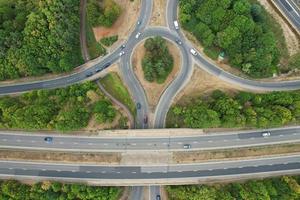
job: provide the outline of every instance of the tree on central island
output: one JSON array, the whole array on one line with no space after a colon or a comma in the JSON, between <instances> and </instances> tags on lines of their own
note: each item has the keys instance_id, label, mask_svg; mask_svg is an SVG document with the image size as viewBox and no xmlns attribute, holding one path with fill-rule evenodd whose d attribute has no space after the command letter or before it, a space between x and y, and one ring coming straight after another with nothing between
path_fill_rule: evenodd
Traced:
<instances>
[{"instance_id":1,"label":"tree on central island","mask_svg":"<svg viewBox=\"0 0 300 200\"><path fill-rule=\"evenodd\" d=\"M146 50L145 55L142 61L142 66L144 74L145 79L150 82L164 83L168 76L171 72L173 68L174 62L173 58L169 51L166 40L159 36L155 36L157 37L148 38L145 42L144 46Z\"/></svg>"}]
</instances>

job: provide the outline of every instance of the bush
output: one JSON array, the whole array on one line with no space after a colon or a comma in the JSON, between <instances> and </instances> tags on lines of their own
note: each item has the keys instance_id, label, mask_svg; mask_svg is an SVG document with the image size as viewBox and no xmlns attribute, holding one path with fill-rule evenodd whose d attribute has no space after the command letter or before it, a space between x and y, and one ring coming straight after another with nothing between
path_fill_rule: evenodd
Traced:
<instances>
[{"instance_id":1,"label":"bush","mask_svg":"<svg viewBox=\"0 0 300 200\"><path fill-rule=\"evenodd\" d=\"M147 39L144 45L146 52L145 56L142 61L142 67L144 72L144 76L147 81L151 82L155 81L158 83L163 83L166 79L172 70L173 68L173 58L171 54L170 54L165 40L161 37L157 36L152 38Z\"/></svg>"},{"instance_id":2,"label":"bush","mask_svg":"<svg viewBox=\"0 0 300 200\"><path fill-rule=\"evenodd\" d=\"M100 42L104 45L108 47L114 44L118 39L118 35L113 35L115 36L106 37L101 39Z\"/></svg>"},{"instance_id":3,"label":"bush","mask_svg":"<svg viewBox=\"0 0 300 200\"><path fill-rule=\"evenodd\" d=\"M232 128L239 127L255 127L262 128L282 126L294 122L299 121L300 117L300 95L299 91L291 92L275 92L264 94L256 94L245 92L241 92L232 97L220 91L215 91L208 100L207 98L200 100L193 100L190 104L183 106L178 105L172 108L171 115L174 118L172 124L178 126L178 124L183 127L194 128L205 128L228 127Z\"/></svg>"},{"instance_id":4,"label":"bush","mask_svg":"<svg viewBox=\"0 0 300 200\"><path fill-rule=\"evenodd\" d=\"M116 111L109 101L102 99L98 101L92 101L91 97L88 96L88 93L92 93L98 96L101 96L95 83L87 82L86 83L73 85L65 88L50 90L40 90L26 93L17 97L0 97L0 127L5 128L17 128L33 130L42 129L54 129L64 131L77 130L87 126L88 122L94 113L98 120L99 116L104 116L103 120L99 120L98 121L99 123L110 122L115 118ZM98 105L104 105L105 105L101 107Z\"/></svg>"},{"instance_id":5,"label":"bush","mask_svg":"<svg viewBox=\"0 0 300 200\"><path fill-rule=\"evenodd\" d=\"M88 23L92 25L93 27L98 26L100 26L111 27L120 15L121 13L121 7L112 0L88 0L87 9L87 17ZM101 7L99 6L102 5Z\"/></svg>"}]
</instances>

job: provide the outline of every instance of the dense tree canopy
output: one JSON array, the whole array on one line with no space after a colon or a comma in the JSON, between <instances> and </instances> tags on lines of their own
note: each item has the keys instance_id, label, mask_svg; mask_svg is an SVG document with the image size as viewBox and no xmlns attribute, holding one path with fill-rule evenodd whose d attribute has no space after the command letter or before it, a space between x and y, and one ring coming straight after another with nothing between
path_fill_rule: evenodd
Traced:
<instances>
[{"instance_id":1,"label":"dense tree canopy","mask_svg":"<svg viewBox=\"0 0 300 200\"><path fill-rule=\"evenodd\" d=\"M178 186L168 186L167 189L169 196L170 200L235 200L296 200L300 199L300 187L299 176L295 177L283 176L284 177L259 180L252 180L245 183L233 183L222 185L217 184L212 186L202 185Z\"/></svg>"},{"instance_id":2,"label":"dense tree canopy","mask_svg":"<svg viewBox=\"0 0 300 200\"><path fill-rule=\"evenodd\" d=\"M300 95L299 91L289 92L275 92L263 94L256 94L245 92L241 92L232 97L222 92L217 90L208 98L195 100L191 103L189 105L183 106L178 105L173 107L170 114L174 117L173 122L170 122L170 126L178 126L194 128L232 127L271 127L282 126L294 122L299 121L300 117Z\"/></svg>"},{"instance_id":3,"label":"dense tree canopy","mask_svg":"<svg viewBox=\"0 0 300 200\"><path fill-rule=\"evenodd\" d=\"M100 26L111 27L120 15L121 13L121 7L113 0L88 0L87 9L87 16L88 22L91 26L95 27L96 26Z\"/></svg>"},{"instance_id":4,"label":"dense tree canopy","mask_svg":"<svg viewBox=\"0 0 300 200\"><path fill-rule=\"evenodd\" d=\"M46 0L42 1L34 0L0 0L0 80L15 78L22 76L39 75L49 72L61 72L68 71L82 63L82 59L80 54L79 33L79 1L67 0Z\"/></svg>"},{"instance_id":5,"label":"dense tree canopy","mask_svg":"<svg viewBox=\"0 0 300 200\"><path fill-rule=\"evenodd\" d=\"M95 84L88 82L85 83L73 85L66 88L50 90L40 90L26 93L18 97L4 97L0 98L0 127L5 128L36 129L53 129L65 131L73 130L77 130L81 128L86 127L91 116L94 113L98 123L110 122L116 117L116 111L110 102L103 97L99 100L95 101L93 96L101 96Z\"/></svg>"},{"instance_id":6,"label":"dense tree canopy","mask_svg":"<svg viewBox=\"0 0 300 200\"><path fill-rule=\"evenodd\" d=\"M168 49L166 41L161 37L159 36L147 39L144 45L146 52L145 56L142 61L142 67L144 72L144 76L147 81L151 82L155 81L159 83L163 83L166 79L173 68L173 62L174 64L173 58Z\"/></svg>"},{"instance_id":7,"label":"dense tree canopy","mask_svg":"<svg viewBox=\"0 0 300 200\"><path fill-rule=\"evenodd\" d=\"M216 52L213 54L218 54L223 51L228 58L230 64L240 69L245 73L254 77L263 77L270 76L278 70L277 65L279 63L280 53L277 42L274 35L271 30L269 21L267 20L267 14L262 6L249 0L180 0L180 20L184 28L192 32L196 38L200 41L205 48L205 52Z\"/></svg>"},{"instance_id":8,"label":"dense tree canopy","mask_svg":"<svg viewBox=\"0 0 300 200\"><path fill-rule=\"evenodd\" d=\"M81 184L65 184L57 182L47 182L37 183L33 185L29 185L20 183L12 180L0 182L0 199L3 200L117 200L118 197L121 191L121 189L117 187L99 187L89 186Z\"/></svg>"}]
</instances>

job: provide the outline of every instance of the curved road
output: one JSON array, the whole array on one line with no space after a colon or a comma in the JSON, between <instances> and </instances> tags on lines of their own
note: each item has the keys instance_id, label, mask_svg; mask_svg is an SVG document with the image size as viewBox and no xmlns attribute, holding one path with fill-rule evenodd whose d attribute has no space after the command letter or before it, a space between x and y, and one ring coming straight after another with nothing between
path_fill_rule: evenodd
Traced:
<instances>
[{"instance_id":1,"label":"curved road","mask_svg":"<svg viewBox=\"0 0 300 200\"><path fill-rule=\"evenodd\" d=\"M270 130L271 136L266 138L262 136L262 131L245 131L241 133L231 133L215 134L195 136L151 137L102 137L82 136L52 135L53 139L53 143L46 143L43 138L50 135L48 134L43 135L37 134L24 134L12 132L0 132L0 148L12 149L41 150L63 151L84 152L115 152L138 151L143 151L147 152L152 151L186 151L190 149L184 149L184 144L191 144L191 150L201 150L218 149L235 148L255 146L278 144L291 143L300 142L300 127L293 127L291 128L274 129Z\"/></svg>"}]
</instances>

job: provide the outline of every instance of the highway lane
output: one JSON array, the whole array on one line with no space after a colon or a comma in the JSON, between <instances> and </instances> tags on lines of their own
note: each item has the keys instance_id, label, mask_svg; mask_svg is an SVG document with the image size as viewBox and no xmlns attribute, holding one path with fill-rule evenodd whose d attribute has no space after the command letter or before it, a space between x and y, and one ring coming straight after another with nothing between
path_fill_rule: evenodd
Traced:
<instances>
[{"instance_id":1,"label":"highway lane","mask_svg":"<svg viewBox=\"0 0 300 200\"><path fill-rule=\"evenodd\" d=\"M43 150L61 151L84 152L115 152L138 151L176 151L199 150L221 149L259 146L264 145L279 144L300 142L300 127L291 127L293 128L275 129L270 130L271 136L266 138L262 136L262 130L252 131L246 131L239 133L228 133L193 136L187 137L183 136L167 137L110 137L112 138L100 137L76 136L52 135L53 139L52 143L46 143L43 138L51 135L47 134L43 135L37 134L24 134L12 132L0 132L0 148L4 149ZM184 144L190 144L192 149L184 149Z\"/></svg>"},{"instance_id":2,"label":"highway lane","mask_svg":"<svg viewBox=\"0 0 300 200\"><path fill-rule=\"evenodd\" d=\"M142 186L133 186L132 188L131 186L131 191L130 193L129 200L143 200L142 195L143 195L143 191L144 187Z\"/></svg>"},{"instance_id":3,"label":"highway lane","mask_svg":"<svg viewBox=\"0 0 300 200\"><path fill-rule=\"evenodd\" d=\"M292 0L274 0L275 4L279 7L281 11L289 20L300 33L300 11L296 3Z\"/></svg>"},{"instance_id":4,"label":"highway lane","mask_svg":"<svg viewBox=\"0 0 300 200\"><path fill-rule=\"evenodd\" d=\"M158 195L162 196L161 195L160 188L161 190L160 186L149 186L149 194L150 192L149 196L150 196L149 200L157 200L156 197Z\"/></svg>"},{"instance_id":5,"label":"highway lane","mask_svg":"<svg viewBox=\"0 0 300 200\"><path fill-rule=\"evenodd\" d=\"M300 155L294 155L292 156L288 156L265 158L241 160L198 163L183 165L147 166L109 166L68 164L36 163L13 161L0 161L0 177L12 177L16 179L29 179L50 180L95 181L102 181L102 184L108 185L113 184L121 185L138 183L142 180L143 184L159 183L161 181L170 184L176 184L175 180L184 180L189 181L205 179L215 179L219 177L241 177L245 175L251 175L251 177L260 176L260 174L285 174L290 172L299 173L300 165Z\"/></svg>"}]
</instances>

